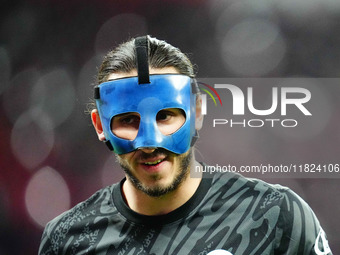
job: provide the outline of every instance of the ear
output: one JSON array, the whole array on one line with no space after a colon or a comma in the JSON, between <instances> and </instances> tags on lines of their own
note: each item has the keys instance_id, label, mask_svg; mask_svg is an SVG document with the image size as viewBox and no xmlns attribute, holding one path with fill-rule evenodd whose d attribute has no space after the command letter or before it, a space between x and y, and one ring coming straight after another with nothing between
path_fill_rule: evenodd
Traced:
<instances>
[{"instance_id":1,"label":"ear","mask_svg":"<svg viewBox=\"0 0 340 255\"><path fill-rule=\"evenodd\" d=\"M202 109L202 98L200 94L198 94L196 100L196 113L195 126L196 130L200 130L202 128L203 122L204 116L203 118Z\"/></svg>"},{"instance_id":2,"label":"ear","mask_svg":"<svg viewBox=\"0 0 340 255\"><path fill-rule=\"evenodd\" d=\"M92 123L96 131L99 140L102 141L106 140L104 134L103 130L102 125L99 114L97 109L95 109L91 111L91 117Z\"/></svg>"}]
</instances>

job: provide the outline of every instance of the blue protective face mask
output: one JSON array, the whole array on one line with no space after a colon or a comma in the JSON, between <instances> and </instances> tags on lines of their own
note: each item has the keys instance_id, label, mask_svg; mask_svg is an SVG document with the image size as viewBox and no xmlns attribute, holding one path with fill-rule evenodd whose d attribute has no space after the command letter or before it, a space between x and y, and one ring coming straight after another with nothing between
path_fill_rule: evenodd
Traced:
<instances>
[{"instance_id":1,"label":"blue protective face mask","mask_svg":"<svg viewBox=\"0 0 340 255\"><path fill-rule=\"evenodd\" d=\"M187 76L178 74L162 74L158 75L149 75L149 83L141 84L138 81L138 77L124 78L105 82L97 86L95 90L96 103L101 121L105 137L109 146L118 154L124 154L143 147L163 148L177 154L183 154L191 147L196 140L195 120L196 112L196 85L194 80ZM116 136L112 131L111 126L113 118L118 115L125 113L138 113L140 117L138 132L136 137L132 140L124 139ZM157 113L163 109L176 108L181 110L185 115L185 122L178 130L169 135L162 134L159 129L156 120Z\"/></svg>"}]
</instances>

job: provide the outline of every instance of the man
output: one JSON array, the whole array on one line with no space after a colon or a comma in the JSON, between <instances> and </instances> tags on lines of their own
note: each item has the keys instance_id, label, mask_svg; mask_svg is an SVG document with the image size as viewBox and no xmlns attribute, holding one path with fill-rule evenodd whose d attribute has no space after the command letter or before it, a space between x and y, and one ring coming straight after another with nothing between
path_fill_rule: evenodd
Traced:
<instances>
[{"instance_id":1,"label":"man","mask_svg":"<svg viewBox=\"0 0 340 255\"><path fill-rule=\"evenodd\" d=\"M198 137L196 132L202 127L201 102L196 85L192 65L186 56L176 48L160 40L147 36L133 39L119 46L105 57L98 74L95 90L96 109L91 111L91 118L99 140L104 141L115 154L126 176L121 182L105 188L97 192L90 198L48 223L43 234L39 254L221 254L332 254L328 246L326 236L313 212L305 202L289 189L278 185L271 185L259 180L249 179L233 173L216 175L212 178L190 178L190 170L202 168L203 164L196 161L193 146Z\"/></svg>"}]
</instances>

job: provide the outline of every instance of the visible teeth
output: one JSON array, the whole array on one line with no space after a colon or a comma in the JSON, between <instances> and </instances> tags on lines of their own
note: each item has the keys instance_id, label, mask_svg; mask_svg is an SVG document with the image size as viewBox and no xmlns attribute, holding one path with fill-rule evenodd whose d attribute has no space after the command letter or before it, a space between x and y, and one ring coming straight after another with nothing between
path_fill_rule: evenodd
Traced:
<instances>
[{"instance_id":1,"label":"visible teeth","mask_svg":"<svg viewBox=\"0 0 340 255\"><path fill-rule=\"evenodd\" d=\"M160 159L159 160L152 162L146 162L143 164L150 165L154 165L159 163L163 160Z\"/></svg>"}]
</instances>

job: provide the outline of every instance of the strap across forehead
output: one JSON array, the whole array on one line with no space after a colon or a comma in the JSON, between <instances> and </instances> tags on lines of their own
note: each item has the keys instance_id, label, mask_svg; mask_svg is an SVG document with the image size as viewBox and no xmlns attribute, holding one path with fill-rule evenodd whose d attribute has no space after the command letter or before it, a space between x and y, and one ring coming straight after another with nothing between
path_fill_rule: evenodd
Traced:
<instances>
[{"instance_id":1,"label":"strap across forehead","mask_svg":"<svg viewBox=\"0 0 340 255\"><path fill-rule=\"evenodd\" d=\"M147 36L143 36L141 37L137 37L135 40L135 44L137 60L138 81L139 84L143 84L150 83L149 76L148 52L148 40Z\"/></svg>"}]
</instances>

